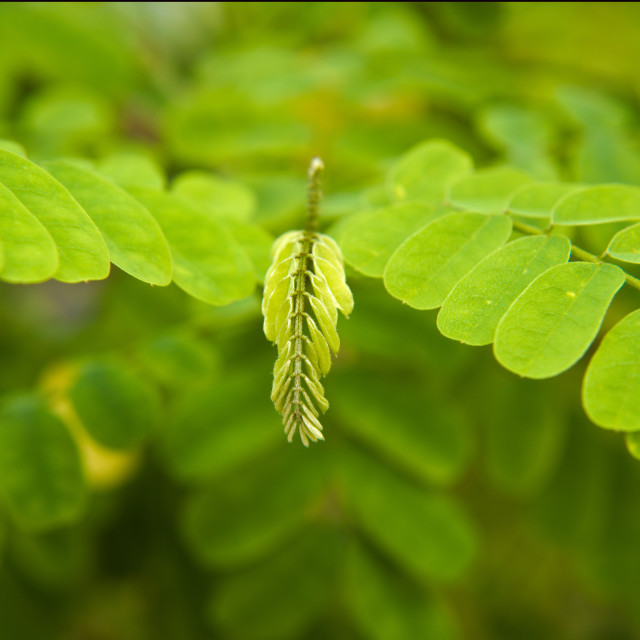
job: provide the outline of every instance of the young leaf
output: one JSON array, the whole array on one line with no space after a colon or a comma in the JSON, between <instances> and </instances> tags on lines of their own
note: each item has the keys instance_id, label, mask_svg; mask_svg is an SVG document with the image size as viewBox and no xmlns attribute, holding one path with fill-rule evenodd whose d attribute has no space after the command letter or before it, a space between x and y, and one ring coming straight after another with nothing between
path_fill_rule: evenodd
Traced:
<instances>
[{"instance_id":1,"label":"young leaf","mask_svg":"<svg viewBox=\"0 0 640 640\"><path fill-rule=\"evenodd\" d=\"M511 219L506 216L487 216L475 213L454 213L434 220L408 238L391 256L384 271L384 284L390 294L417 309L432 309L440 306L457 282L469 272L477 263L507 240L511 232Z\"/></svg>"},{"instance_id":2,"label":"young leaf","mask_svg":"<svg viewBox=\"0 0 640 640\"><path fill-rule=\"evenodd\" d=\"M56 279L66 282L101 279L107 277L110 267L108 249L96 226L88 215L61 184L42 169L28 160L4 150L0 150L0 183L10 190L26 209L36 217L46 229L57 246L59 266L55 274Z\"/></svg>"},{"instance_id":3,"label":"young leaf","mask_svg":"<svg viewBox=\"0 0 640 640\"><path fill-rule=\"evenodd\" d=\"M524 217L549 219L556 204L565 196L582 188L581 186L569 183L552 182L526 183L513 194L507 205L508 212Z\"/></svg>"},{"instance_id":4,"label":"young leaf","mask_svg":"<svg viewBox=\"0 0 640 640\"><path fill-rule=\"evenodd\" d=\"M583 385L583 404L589 418L600 427L622 431L640 431L640 310L636 310L624 318L607 333L587 368Z\"/></svg>"},{"instance_id":5,"label":"young leaf","mask_svg":"<svg viewBox=\"0 0 640 640\"><path fill-rule=\"evenodd\" d=\"M511 304L538 275L552 266L566 262L569 258L571 244L565 236L535 236L521 238L501 247L488 256L467 274L453 289L444 302L437 317L437 328L447 337L473 345L490 344L493 340L498 323Z\"/></svg>"},{"instance_id":6,"label":"young leaf","mask_svg":"<svg viewBox=\"0 0 640 640\"><path fill-rule=\"evenodd\" d=\"M552 219L554 224L563 225L577 225L598 224L606 222L640 219L640 188L628 185L610 184L612 185L599 185L582 189L563 198L559 201L553 211Z\"/></svg>"},{"instance_id":7,"label":"young leaf","mask_svg":"<svg viewBox=\"0 0 640 640\"><path fill-rule=\"evenodd\" d=\"M451 184L448 196L449 203L467 210L490 214L498 214L504 212L514 192L532 179L529 175L519 170L508 167L499 167L480 170Z\"/></svg>"},{"instance_id":8,"label":"young leaf","mask_svg":"<svg viewBox=\"0 0 640 640\"><path fill-rule=\"evenodd\" d=\"M640 264L640 222L621 230L615 234L607 248L607 254L616 259L624 262Z\"/></svg>"},{"instance_id":9,"label":"young leaf","mask_svg":"<svg viewBox=\"0 0 640 640\"><path fill-rule=\"evenodd\" d=\"M390 197L396 200L405 200L414 199L428 203L439 204L443 202L448 184L457 177L467 174L472 170L472 161L469 155L445 140L434 139L421 143L406 153L390 171L387 183Z\"/></svg>"},{"instance_id":10,"label":"young leaf","mask_svg":"<svg viewBox=\"0 0 640 640\"><path fill-rule=\"evenodd\" d=\"M576 262L554 266L541 274L513 303L498 325L494 343L494 353L497 360L508 369L520 375L532 378L544 378L554 376L568 369L580 359L596 336L605 314L612 299L625 280L624 272L614 265Z\"/></svg>"},{"instance_id":11,"label":"young leaf","mask_svg":"<svg viewBox=\"0 0 640 640\"><path fill-rule=\"evenodd\" d=\"M41 530L73 522L78 518L85 504L87 489L81 466L79 453L65 425L47 409L42 400L31 396L18 396L7 401L0 412L0 489L12 514L18 523L28 529Z\"/></svg>"},{"instance_id":12,"label":"young leaf","mask_svg":"<svg viewBox=\"0 0 640 640\"><path fill-rule=\"evenodd\" d=\"M59 160L46 163L45 168L62 184L66 187L89 215L100 231L109 249L111 261L122 270L147 283L163 286L171 283L172 271L171 255L164 236L155 218L133 197L110 180L91 170L82 168L69 161Z\"/></svg>"}]
</instances>

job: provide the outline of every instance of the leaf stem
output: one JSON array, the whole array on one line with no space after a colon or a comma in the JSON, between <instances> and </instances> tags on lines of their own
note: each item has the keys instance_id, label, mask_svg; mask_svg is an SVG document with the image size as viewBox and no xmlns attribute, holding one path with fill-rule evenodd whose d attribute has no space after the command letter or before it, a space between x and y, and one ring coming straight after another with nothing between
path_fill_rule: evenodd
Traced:
<instances>
[{"instance_id":1,"label":"leaf stem","mask_svg":"<svg viewBox=\"0 0 640 640\"><path fill-rule=\"evenodd\" d=\"M312 233L316 231L317 227L317 222L319 214L319 205L322 198L321 183L321 176L324 169L324 165L322 161L319 157L314 157L310 164L308 172L308 204L306 221L305 226L305 230Z\"/></svg>"},{"instance_id":2,"label":"leaf stem","mask_svg":"<svg viewBox=\"0 0 640 640\"><path fill-rule=\"evenodd\" d=\"M603 259L581 248L576 246L572 242L571 247L571 255L581 260L601 264L606 262ZM550 231L551 227L543 230L519 221L512 219L514 229L523 233L531 235L535 235L546 234ZM640 279L636 278L625 272L625 279L627 284L640 291Z\"/></svg>"}]
</instances>

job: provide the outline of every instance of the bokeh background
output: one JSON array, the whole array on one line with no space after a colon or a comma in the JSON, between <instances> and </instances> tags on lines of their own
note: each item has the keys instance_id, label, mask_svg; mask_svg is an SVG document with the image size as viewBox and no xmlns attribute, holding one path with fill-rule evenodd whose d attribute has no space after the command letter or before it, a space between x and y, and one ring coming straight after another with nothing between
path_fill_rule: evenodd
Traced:
<instances>
[{"instance_id":1,"label":"bokeh background","mask_svg":"<svg viewBox=\"0 0 640 640\"><path fill-rule=\"evenodd\" d=\"M349 272L356 310L338 325L344 346L325 384L331 407L324 420L327 442L308 449L287 443L269 397L275 351L262 335L259 292L223 309L197 302L175 287L152 288L115 269L106 281L83 284L0 285L0 390L3 404L21 397L43 396L71 433L81 458L81 473L60 469L74 507L59 521L25 523L3 501L0 469L0 638L8 640L266 640L294 639L417 640L630 640L640 638L640 463L626 452L622 439L587 422L579 402L583 364L548 381L528 382L501 370L489 351L456 344L437 334L434 314L411 310L388 296L380 283ZM0 4L0 137L20 142L34 160L65 156L99 159L122 153L160 165L169 180L220 176L251 224L274 236L302 223L308 158L321 154L327 167L322 221L329 230L348 215L384 203L383 175L400 154L428 137L446 138L469 152L480 167L507 162L539 178L640 184L640 5L636 3L4 3ZM125 433L121 440L96 442L82 426L82 402L106 408L94 418L109 432L113 422ZM611 224L581 228L580 245L599 253L612 233ZM30 465L53 443L35 439L28 448ZM621 311L637 306L637 297L616 299ZM57 479L42 475L41 491Z\"/></svg>"}]
</instances>

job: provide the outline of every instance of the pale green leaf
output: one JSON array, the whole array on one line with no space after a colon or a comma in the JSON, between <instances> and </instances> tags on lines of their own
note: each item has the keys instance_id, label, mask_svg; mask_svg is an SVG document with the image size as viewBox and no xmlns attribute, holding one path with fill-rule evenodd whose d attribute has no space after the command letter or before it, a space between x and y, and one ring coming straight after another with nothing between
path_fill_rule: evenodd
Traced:
<instances>
[{"instance_id":1,"label":"pale green leaf","mask_svg":"<svg viewBox=\"0 0 640 640\"><path fill-rule=\"evenodd\" d=\"M58 269L58 253L54 242L49 233L33 214L31 214L9 189L0 184L0 278L9 282L31 283L51 279Z\"/></svg>"},{"instance_id":2,"label":"pale green leaf","mask_svg":"<svg viewBox=\"0 0 640 640\"><path fill-rule=\"evenodd\" d=\"M0 183L7 187L25 207L32 214L39 220L49 233L57 247L59 259L59 267L54 277L65 282L73 282L106 278L110 267L108 249L94 222L62 185L42 169L28 160L6 151L0 150Z\"/></svg>"},{"instance_id":3,"label":"pale green leaf","mask_svg":"<svg viewBox=\"0 0 640 640\"><path fill-rule=\"evenodd\" d=\"M589 418L600 427L622 431L640 431L640 309L628 315L608 332L591 360L584 379L583 388L583 404Z\"/></svg>"},{"instance_id":4,"label":"pale green leaf","mask_svg":"<svg viewBox=\"0 0 640 640\"><path fill-rule=\"evenodd\" d=\"M525 217L534 218L549 219L555 206L561 198L583 187L570 183L548 182L536 182L523 185L514 193L506 205L508 212Z\"/></svg>"},{"instance_id":5,"label":"pale green leaf","mask_svg":"<svg viewBox=\"0 0 640 640\"><path fill-rule=\"evenodd\" d=\"M628 185L611 184L609 185L601 185L585 188L570 194L559 201L553 211L552 217L554 224L563 225L575 225L596 224L608 222L640 219L640 188Z\"/></svg>"},{"instance_id":6,"label":"pale green leaf","mask_svg":"<svg viewBox=\"0 0 640 640\"><path fill-rule=\"evenodd\" d=\"M0 413L0 490L12 515L21 526L30 529L45 529L75 521L80 515L85 503L87 490L81 466L79 453L65 425L47 409L42 400L32 396L17 396L6 401Z\"/></svg>"},{"instance_id":7,"label":"pale green leaf","mask_svg":"<svg viewBox=\"0 0 640 640\"><path fill-rule=\"evenodd\" d=\"M386 264L393 253L403 241L433 219L444 215L448 211L425 203L410 202L398 204L354 215L345 222L340 231L340 242L345 261L364 274L373 277L382 277Z\"/></svg>"},{"instance_id":8,"label":"pale green leaf","mask_svg":"<svg viewBox=\"0 0 640 640\"><path fill-rule=\"evenodd\" d=\"M239 221L246 221L253 217L257 207L256 196L250 188L239 182L219 177L211 173L200 171L187 171L177 176L174 180L171 187L172 192L180 196L201 212L216 218L221 217Z\"/></svg>"},{"instance_id":9,"label":"pale green leaf","mask_svg":"<svg viewBox=\"0 0 640 640\"><path fill-rule=\"evenodd\" d=\"M619 231L611 240L607 249L607 253L612 257L621 261L638 264L640 263L640 222Z\"/></svg>"},{"instance_id":10,"label":"pale green leaf","mask_svg":"<svg viewBox=\"0 0 640 640\"><path fill-rule=\"evenodd\" d=\"M166 185L165 175L161 168L146 154L130 152L112 154L102 159L98 165L99 172L108 177L114 182L125 189L132 188L146 188L156 190L163 190Z\"/></svg>"},{"instance_id":11,"label":"pale green leaf","mask_svg":"<svg viewBox=\"0 0 640 640\"><path fill-rule=\"evenodd\" d=\"M254 290L255 280L252 266L247 256L221 224L192 208L179 198L152 190L135 189L132 194L142 202L157 220L170 247L173 263L173 280L181 288L194 297L214 305L225 305L248 296Z\"/></svg>"},{"instance_id":12,"label":"pale green leaf","mask_svg":"<svg viewBox=\"0 0 640 640\"><path fill-rule=\"evenodd\" d=\"M472 169L473 164L469 155L446 140L433 139L422 143L416 146L402 157L389 173L387 184L390 197L397 200L415 199L435 204L439 204L443 202L449 183L458 177L469 173Z\"/></svg>"},{"instance_id":13,"label":"pale green leaf","mask_svg":"<svg viewBox=\"0 0 640 640\"><path fill-rule=\"evenodd\" d=\"M552 266L568 261L570 252L570 243L565 236L536 236L520 238L500 248L488 256L467 274L453 289L444 302L437 317L437 328L447 337L474 345L483 345L492 343L498 323L511 304L538 275Z\"/></svg>"},{"instance_id":14,"label":"pale green leaf","mask_svg":"<svg viewBox=\"0 0 640 640\"><path fill-rule=\"evenodd\" d=\"M27 156L26 152L23 146L11 140L5 139L0 139L0 149L8 151L13 154L26 158Z\"/></svg>"},{"instance_id":15,"label":"pale green leaf","mask_svg":"<svg viewBox=\"0 0 640 640\"><path fill-rule=\"evenodd\" d=\"M341 476L342 490L357 527L400 566L420 580L446 582L458 579L468 567L477 549L477 542L474 530L466 515L459 505L449 496L419 487L350 447L342 452L341 465Z\"/></svg>"},{"instance_id":16,"label":"pale green leaf","mask_svg":"<svg viewBox=\"0 0 640 640\"><path fill-rule=\"evenodd\" d=\"M504 212L514 193L525 184L533 180L529 175L519 170L508 167L498 167L496 168L482 169L451 184L448 195L448 203L465 209L490 214L495 214Z\"/></svg>"},{"instance_id":17,"label":"pale green leaf","mask_svg":"<svg viewBox=\"0 0 640 640\"><path fill-rule=\"evenodd\" d=\"M345 604L350 615L356 625L366 638L373 640L411 640L433 638L439 640L451 640L458 637L450 614L431 594L381 562L362 545L354 543L348 553L345 569Z\"/></svg>"},{"instance_id":18,"label":"pale green leaf","mask_svg":"<svg viewBox=\"0 0 640 640\"><path fill-rule=\"evenodd\" d=\"M90 170L82 168L73 163L62 160L45 163L45 168L62 184L67 188L92 219L100 231L109 249L111 261L125 272L145 282L156 285L167 285L171 282L172 266L169 248L160 227L153 216L133 197L110 180Z\"/></svg>"},{"instance_id":19,"label":"pale green leaf","mask_svg":"<svg viewBox=\"0 0 640 640\"><path fill-rule=\"evenodd\" d=\"M640 460L640 432L630 432L632 433L627 433L625 439L627 448L630 454L636 459Z\"/></svg>"},{"instance_id":20,"label":"pale green leaf","mask_svg":"<svg viewBox=\"0 0 640 640\"><path fill-rule=\"evenodd\" d=\"M264 280L265 274L271 263L271 249L274 239L272 235L257 225L229 218L221 218L220 221L231 234L240 247L246 254L252 263L256 280L261 284Z\"/></svg>"},{"instance_id":21,"label":"pale green leaf","mask_svg":"<svg viewBox=\"0 0 640 640\"><path fill-rule=\"evenodd\" d=\"M418 309L430 309L439 307L456 284L481 260L504 243L511 233L511 219L506 216L487 216L475 213L454 213L434 220L408 238L394 253L388 262L384 272L385 287L395 297Z\"/></svg>"},{"instance_id":22,"label":"pale green leaf","mask_svg":"<svg viewBox=\"0 0 640 640\"><path fill-rule=\"evenodd\" d=\"M611 301L624 282L624 273L618 267L608 264L573 262L552 267L540 275L513 303L497 327L494 344L494 352L497 360L508 369L520 375L532 378L544 378L554 376L568 369L580 359L596 336Z\"/></svg>"},{"instance_id":23,"label":"pale green leaf","mask_svg":"<svg viewBox=\"0 0 640 640\"><path fill-rule=\"evenodd\" d=\"M76 412L88 433L99 443L111 449L130 449L140 444L149 434L157 424L159 417L159 399L154 389L144 380L130 370L124 363L114 360L96 360L85 363L80 369L69 391L69 396Z\"/></svg>"}]
</instances>

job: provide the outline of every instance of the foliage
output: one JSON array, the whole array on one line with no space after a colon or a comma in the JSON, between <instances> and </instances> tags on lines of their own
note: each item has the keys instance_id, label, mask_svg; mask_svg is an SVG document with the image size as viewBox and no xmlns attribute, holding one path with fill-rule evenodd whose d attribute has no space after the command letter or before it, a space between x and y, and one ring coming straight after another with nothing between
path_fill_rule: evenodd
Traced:
<instances>
[{"instance_id":1,"label":"foliage","mask_svg":"<svg viewBox=\"0 0 640 640\"><path fill-rule=\"evenodd\" d=\"M4 365L0 379L0 628L15 638L373 638L635 638L640 631L638 614L640 438L640 158L635 104L638 9L636 5L487 3L305 3L206 3L4 3L0 8L0 344ZM301 389L302 361L289 359L308 343L309 381L303 437L321 438L314 421L327 404L319 380L341 347L325 386L331 407L324 417L326 441L307 451L284 440L268 389L287 420L292 413L276 395L282 382ZM326 191L316 230L297 232L304 216L304 167L316 153L326 161ZM307 331L287 320L297 307L307 315ZM262 290L266 337L278 343L278 361L260 328ZM350 315L336 334L337 309ZM605 32L618 37L593 47Z\"/></svg>"}]
</instances>

